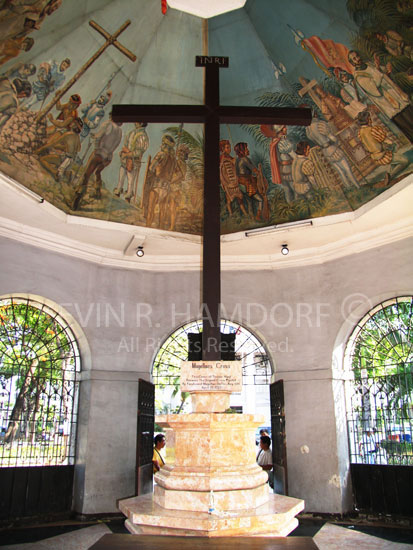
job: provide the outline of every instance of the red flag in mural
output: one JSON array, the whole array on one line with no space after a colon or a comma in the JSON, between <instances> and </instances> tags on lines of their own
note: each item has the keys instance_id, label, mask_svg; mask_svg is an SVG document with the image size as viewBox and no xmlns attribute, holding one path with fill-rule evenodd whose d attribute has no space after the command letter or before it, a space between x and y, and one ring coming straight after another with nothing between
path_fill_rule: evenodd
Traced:
<instances>
[{"instance_id":1,"label":"red flag in mural","mask_svg":"<svg viewBox=\"0 0 413 550\"><path fill-rule=\"evenodd\" d=\"M316 63L322 70L337 67L353 74L354 68L348 60L348 54L350 50L343 44L337 43L330 39L324 40L316 36L311 36L313 37L303 39L301 42L303 48L310 52ZM321 62L324 68L320 64Z\"/></svg>"}]
</instances>

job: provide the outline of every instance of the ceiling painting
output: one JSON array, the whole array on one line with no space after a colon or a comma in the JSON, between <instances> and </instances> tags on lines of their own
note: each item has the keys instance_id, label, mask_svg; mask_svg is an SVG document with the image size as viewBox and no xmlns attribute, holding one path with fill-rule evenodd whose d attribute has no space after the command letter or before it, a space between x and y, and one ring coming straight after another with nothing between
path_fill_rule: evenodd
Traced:
<instances>
[{"instance_id":1,"label":"ceiling painting","mask_svg":"<svg viewBox=\"0 0 413 550\"><path fill-rule=\"evenodd\" d=\"M111 108L114 103L159 104L198 104L203 102L203 70L195 67L195 55L203 53L205 25L202 19L170 8L163 16L158 1L96 0L75 4L66 0L3 0L0 4L0 171L31 189L63 211L72 215L199 235L202 231L203 177L203 127L195 124L117 124L110 119ZM413 110L411 102L413 79L413 4L408 0L347 1L293 0L288 7L268 0L250 0L243 8L208 20L209 54L230 56L230 68L220 70L222 104L276 107L311 107L314 119L309 127L221 125L220 160L221 232L226 233L355 210L410 173L413 156Z\"/></svg>"}]
</instances>

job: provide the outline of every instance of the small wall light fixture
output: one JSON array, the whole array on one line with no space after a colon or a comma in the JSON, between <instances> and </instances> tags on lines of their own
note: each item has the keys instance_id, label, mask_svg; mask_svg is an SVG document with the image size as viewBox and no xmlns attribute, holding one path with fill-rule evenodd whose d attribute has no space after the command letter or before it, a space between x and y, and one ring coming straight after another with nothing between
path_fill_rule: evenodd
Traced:
<instances>
[{"instance_id":1,"label":"small wall light fixture","mask_svg":"<svg viewBox=\"0 0 413 550\"><path fill-rule=\"evenodd\" d=\"M138 246L138 247L136 251L136 255L139 257L143 257L144 255L144 251L143 246Z\"/></svg>"},{"instance_id":2,"label":"small wall light fixture","mask_svg":"<svg viewBox=\"0 0 413 550\"><path fill-rule=\"evenodd\" d=\"M281 254L285 256L289 254L289 249L287 244L282 244L281 247Z\"/></svg>"}]
</instances>

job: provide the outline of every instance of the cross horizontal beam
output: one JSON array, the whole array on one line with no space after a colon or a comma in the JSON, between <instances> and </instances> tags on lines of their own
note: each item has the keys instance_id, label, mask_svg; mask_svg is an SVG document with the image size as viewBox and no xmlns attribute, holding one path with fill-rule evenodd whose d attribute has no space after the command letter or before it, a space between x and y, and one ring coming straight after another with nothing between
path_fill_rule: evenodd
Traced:
<instances>
[{"instance_id":1,"label":"cross horizontal beam","mask_svg":"<svg viewBox=\"0 0 413 550\"><path fill-rule=\"evenodd\" d=\"M144 105L123 104L112 106L112 119L116 122L136 122L169 123L173 122L188 123L205 123L207 118L213 114L218 117L220 124L277 124L307 126L311 123L311 109L303 108L242 107L228 106L221 106L213 110L204 105Z\"/></svg>"},{"instance_id":2,"label":"cross horizontal beam","mask_svg":"<svg viewBox=\"0 0 413 550\"><path fill-rule=\"evenodd\" d=\"M208 112L206 107L202 105L144 105L123 104L119 105L113 105L112 110L112 120L116 122L125 122L123 123L138 122L165 123L173 122L194 123L204 123Z\"/></svg>"}]
</instances>

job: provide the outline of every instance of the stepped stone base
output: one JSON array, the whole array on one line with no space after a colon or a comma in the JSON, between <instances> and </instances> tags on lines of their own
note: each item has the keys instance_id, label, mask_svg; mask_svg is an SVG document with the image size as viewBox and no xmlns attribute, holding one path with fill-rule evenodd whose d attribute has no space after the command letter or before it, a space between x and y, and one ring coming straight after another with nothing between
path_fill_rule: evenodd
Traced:
<instances>
[{"instance_id":1,"label":"stepped stone base","mask_svg":"<svg viewBox=\"0 0 413 550\"><path fill-rule=\"evenodd\" d=\"M267 502L253 509L223 512L218 510L214 513L170 509L164 508L154 502L154 494L149 494L119 501L119 509L128 518L125 523L126 528L133 534L154 534L161 535L217 537L224 536L264 536L285 537L298 526L298 522L295 516L304 509L304 501L282 495L270 494Z\"/></svg>"},{"instance_id":2,"label":"stepped stone base","mask_svg":"<svg viewBox=\"0 0 413 550\"><path fill-rule=\"evenodd\" d=\"M250 459L251 463L242 465L238 464L233 464L229 465L221 464L217 467L213 467L209 464L201 466L180 466L175 464L165 464L160 471L155 474L154 478L156 485L162 487L166 490L179 491L198 492L203 491L208 493L212 490L218 492L239 490L240 489L250 490L261 486L267 489L266 493L268 496L268 474L260 467L255 463L254 448L250 445L252 450L244 451L244 455L251 454ZM222 510L233 509L230 507L226 508L219 506ZM227 458L227 450L223 458ZM203 510L207 511L208 505ZM187 452L190 453L190 447ZM207 456L204 461L207 462Z\"/></svg>"},{"instance_id":3,"label":"stepped stone base","mask_svg":"<svg viewBox=\"0 0 413 550\"><path fill-rule=\"evenodd\" d=\"M195 413L157 416L156 421L159 425L173 432L174 462L165 464L154 476L155 484L154 493L122 500L118 504L120 510L127 518L125 525L130 532L137 535L159 535L213 537L285 537L298 526L295 516L304 509L304 500L269 493L267 482L269 476L256 462L255 430L264 420L264 416L247 414L228 414L224 412L229 404L229 392L203 391L192 393ZM187 370L187 381L203 377L202 385L214 386L214 379L223 380L242 379L240 363L225 364L221 362L211 366L207 362L200 364L191 362L190 369L216 369L215 374ZM213 514L208 512L210 506L214 508ZM237 377L232 371L238 369Z\"/></svg>"},{"instance_id":4,"label":"stepped stone base","mask_svg":"<svg viewBox=\"0 0 413 550\"><path fill-rule=\"evenodd\" d=\"M268 485L265 483L260 486L250 489L241 489L229 491L220 491L214 493L214 504L217 509L223 511L230 511L255 508L267 502L269 497L268 492ZM189 491L167 490L156 484L154 490L154 502L162 507L170 509L199 511L204 512L208 510L209 502L209 493L204 491Z\"/></svg>"}]
</instances>

